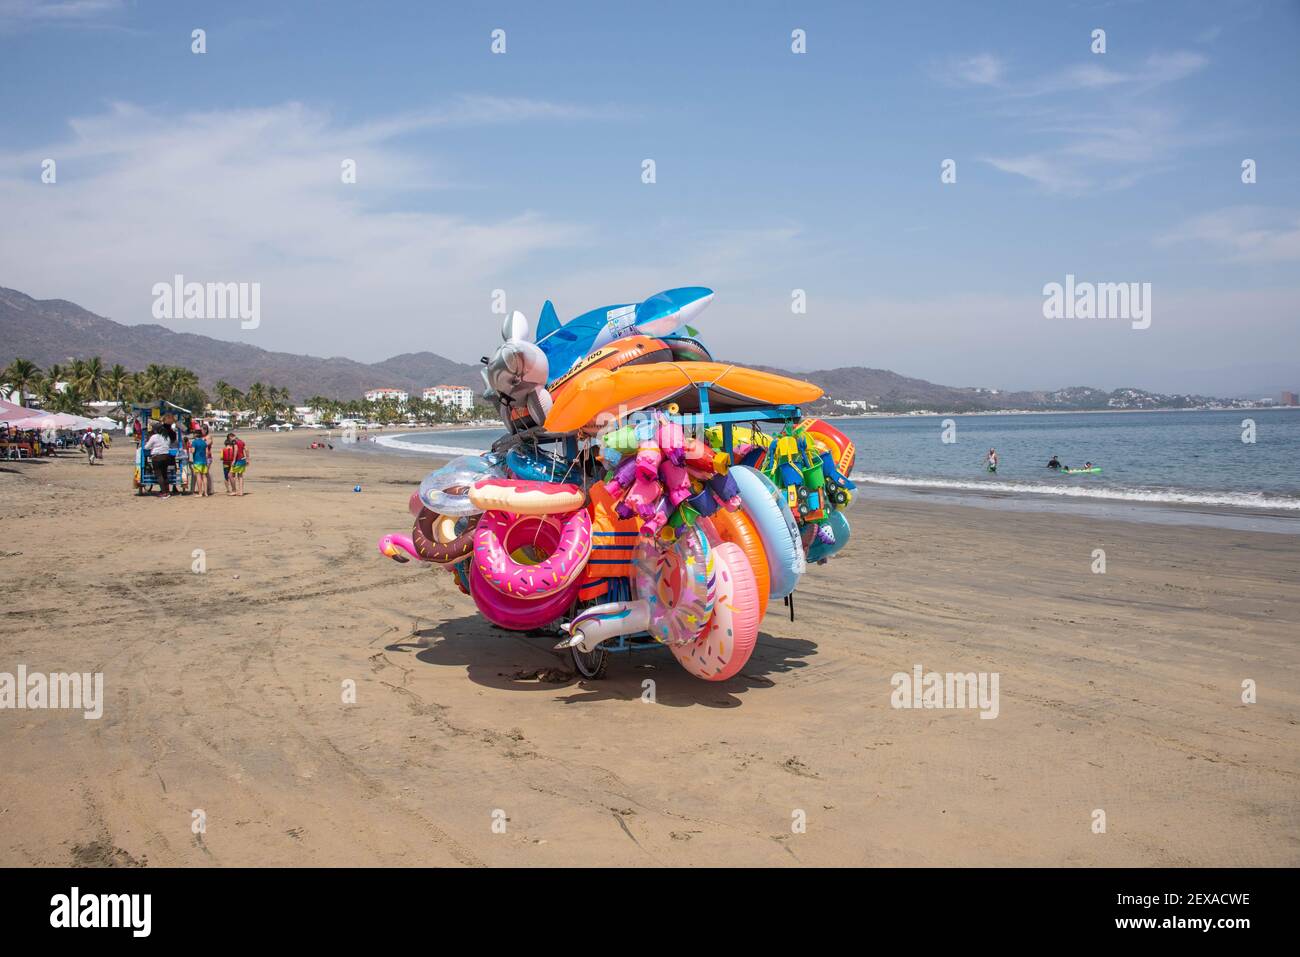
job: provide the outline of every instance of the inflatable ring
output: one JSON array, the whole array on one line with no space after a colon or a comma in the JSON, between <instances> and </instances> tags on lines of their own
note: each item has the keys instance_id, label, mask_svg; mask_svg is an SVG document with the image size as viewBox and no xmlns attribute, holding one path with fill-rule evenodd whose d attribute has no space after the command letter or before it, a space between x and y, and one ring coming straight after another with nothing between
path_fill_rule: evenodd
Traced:
<instances>
[{"instance_id":1,"label":"inflatable ring","mask_svg":"<svg viewBox=\"0 0 1300 957\"><path fill-rule=\"evenodd\" d=\"M855 444L843 432L820 419L807 419L800 428L812 441L819 453L829 453L837 471L845 475L850 475L856 458Z\"/></svg>"},{"instance_id":2,"label":"inflatable ring","mask_svg":"<svg viewBox=\"0 0 1300 957\"><path fill-rule=\"evenodd\" d=\"M488 477L501 477L505 474L500 467L481 456L461 456L432 472L421 482L418 494L423 506L440 515L462 516L476 514L483 510L473 504L463 490L481 479ZM450 492L454 488L462 488L461 492Z\"/></svg>"},{"instance_id":3,"label":"inflatable ring","mask_svg":"<svg viewBox=\"0 0 1300 957\"><path fill-rule=\"evenodd\" d=\"M645 629L657 640L670 646L690 644L698 638L706 626L715 604L716 584L712 550L703 534L697 528L689 528L670 547L662 547L656 539L646 536L636 549L633 580L636 597L648 604L648 619Z\"/></svg>"},{"instance_id":4,"label":"inflatable ring","mask_svg":"<svg viewBox=\"0 0 1300 957\"><path fill-rule=\"evenodd\" d=\"M583 469L580 465L552 452L538 448L535 443L527 443L511 449L506 453L506 465L510 472L519 479L542 482L561 483L568 481L579 480L583 477Z\"/></svg>"},{"instance_id":5,"label":"inflatable ring","mask_svg":"<svg viewBox=\"0 0 1300 957\"><path fill-rule=\"evenodd\" d=\"M706 346L701 342L693 338L682 336L671 336L663 340L671 351L673 361L712 361L712 356Z\"/></svg>"},{"instance_id":6,"label":"inflatable ring","mask_svg":"<svg viewBox=\"0 0 1300 957\"><path fill-rule=\"evenodd\" d=\"M478 521L478 516L461 517L460 521L467 521L468 525L458 534L456 530L458 523L457 517L440 515L428 509L422 509L414 524L411 537L414 547L423 559L440 564L450 564L462 561L473 552L474 530Z\"/></svg>"},{"instance_id":7,"label":"inflatable ring","mask_svg":"<svg viewBox=\"0 0 1300 957\"><path fill-rule=\"evenodd\" d=\"M734 676L748 661L756 644L760 618L758 601L760 593L745 553L735 544L723 542L714 549L715 572L718 584L715 605L707 627L695 642L687 645L669 647L678 662L690 673L705 680L722 681Z\"/></svg>"},{"instance_id":8,"label":"inflatable ring","mask_svg":"<svg viewBox=\"0 0 1300 957\"><path fill-rule=\"evenodd\" d=\"M577 589L576 584L539 598L527 599L506 594L498 590L477 567L477 563L472 562L467 565L470 594L481 614L495 625L508 630L527 631L540 628L564 616L575 601ZM467 566L451 566L457 568Z\"/></svg>"},{"instance_id":9,"label":"inflatable ring","mask_svg":"<svg viewBox=\"0 0 1300 957\"><path fill-rule=\"evenodd\" d=\"M564 514L585 508L586 494L582 488L576 485L502 478L483 478L468 489L468 499L480 510L508 512L518 515L541 515Z\"/></svg>"},{"instance_id":10,"label":"inflatable ring","mask_svg":"<svg viewBox=\"0 0 1300 957\"><path fill-rule=\"evenodd\" d=\"M771 588L770 573L765 548L754 523L741 508L734 511L719 510L710 520L719 541L729 543L740 548L747 560L759 594L759 620L765 615L769 600L769 593Z\"/></svg>"},{"instance_id":11,"label":"inflatable ring","mask_svg":"<svg viewBox=\"0 0 1300 957\"><path fill-rule=\"evenodd\" d=\"M729 471L736 481L742 500L742 508L755 525L765 550L770 576L770 599L782 599L792 593L806 569L806 558L796 522L784 498L766 475L746 466L735 466Z\"/></svg>"},{"instance_id":12,"label":"inflatable ring","mask_svg":"<svg viewBox=\"0 0 1300 957\"><path fill-rule=\"evenodd\" d=\"M567 590L578 578L590 557L592 537L590 516L585 510L579 509L564 517L553 515L540 516L515 514L496 510L484 512L474 532L474 552L472 562L481 577L494 589L513 598L537 600ZM526 546L532 546L546 556L534 565L520 560L515 556Z\"/></svg>"},{"instance_id":13,"label":"inflatable ring","mask_svg":"<svg viewBox=\"0 0 1300 957\"><path fill-rule=\"evenodd\" d=\"M845 516L839 511L831 511L827 519L835 539L834 543L827 544L815 539L810 545L807 551L807 557L809 562L817 562L830 558L840 551L848 541L850 536L850 526Z\"/></svg>"}]
</instances>

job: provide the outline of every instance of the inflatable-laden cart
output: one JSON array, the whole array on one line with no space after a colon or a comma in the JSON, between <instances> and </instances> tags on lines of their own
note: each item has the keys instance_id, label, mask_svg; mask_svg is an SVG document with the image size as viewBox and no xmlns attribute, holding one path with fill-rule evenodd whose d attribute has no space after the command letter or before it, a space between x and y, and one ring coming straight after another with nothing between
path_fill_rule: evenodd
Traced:
<instances>
[{"instance_id":1,"label":"inflatable-laden cart","mask_svg":"<svg viewBox=\"0 0 1300 957\"><path fill-rule=\"evenodd\" d=\"M184 436L190 431L192 420L192 411L163 400L150 403L133 405L126 427L128 434L136 431L137 424L140 441L136 451L136 463L133 482L137 495L142 495L149 486L158 486L164 491L171 487L185 488L189 477L185 472L188 465L182 453ZM145 449L146 440L156 424L162 424L175 439L170 442L168 475L160 477L154 474L152 461Z\"/></svg>"},{"instance_id":2,"label":"inflatable-laden cart","mask_svg":"<svg viewBox=\"0 0 1300 957\"><path fill-rule=\"evenodd\" d=\"M409 502L414 521L410 536L389 534L378 543L381 553L402 563L413 560L443 565L486 618L505 630L555 632L582 676L603 675L610 652L663 644L690 673L709 681L735 676L752 654L761 619L774 599L793 607L793 594L809 563L825 562L848 541L854 446L842 433L823 421L803 417L799 406L822 395L813 384L715 360L689 323L714 295L696 286L661 292L641 303L603 307L560 325L548 301L534 333L518 311L506 319L501 347L485 362L486 399L498 407L507 431L486 455L460 457L427 476Z\"/></svg>"}]
</instances>

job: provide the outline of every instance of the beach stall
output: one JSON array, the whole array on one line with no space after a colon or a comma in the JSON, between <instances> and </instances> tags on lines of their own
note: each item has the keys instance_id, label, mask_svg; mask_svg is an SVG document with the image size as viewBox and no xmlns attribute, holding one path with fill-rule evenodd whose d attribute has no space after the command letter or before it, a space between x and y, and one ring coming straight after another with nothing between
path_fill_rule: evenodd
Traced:
<instances>
[{"instance_id":1,"label":"beach stall","mask_svg":"<svg viewBox=\"0 0 1300 957\"><path fill-rule=\"evenodd\" d=\"M684 287L659 293L634 306L609 306L582 314L563 327L547 302L535 331L521 312L507 318L495 356L483 358L485 397L497 405L506 431L486 453L461 456L428 474L408 502L412 533L388 533L377 543L380 554L401 564L417 561L443 566L488 622L501 631L552 634L584 679L602 677L612 653L666 647L687 672L706 681L723 681L739 673L755 647L760 623L771 602L780 602L794 619L794 591L810 565L824 564L848 542L851 529L842 511L853 501L854 444L831 424L805 415L802 406L823 396L817 384L717 360L687 323L714 295L705 287Z\"/></svg>"},{"instance_id":2,"label":"beach stall","mask_svg":"<svg viewBox=\"0 0 1300 957\"><path fill-rule=\"evenodd\" d=\"M133 480L137 495L143 495L145 489L153 484L165 489L170 487L185 488L188 481L188 462L184 452L184 437L192 426L193 412L166 400L158 400L152 403L132 404L126 428L141 437L136 449L136 464ZM144 441L154 426L160 423L168 430L171 462L167 476L155 476L151 460L145 450Z\"/></svg>"}]
</instances>

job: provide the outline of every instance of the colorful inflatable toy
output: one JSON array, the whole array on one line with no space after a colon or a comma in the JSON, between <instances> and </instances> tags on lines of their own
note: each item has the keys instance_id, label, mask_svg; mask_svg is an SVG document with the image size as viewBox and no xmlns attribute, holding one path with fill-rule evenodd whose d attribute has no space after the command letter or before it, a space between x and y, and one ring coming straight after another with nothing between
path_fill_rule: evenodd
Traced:
<instances>
[{"instance_id":1,"label":"colorful inflatable toy","mask_svg":"<svg viewBox=\"0 0 1300 957\"><path fill-rule=\"evenodd\" d=\"M804 418L799 406L822 396L811 383L717 360L690 324L714 296L704 287L682 287L633 303L592 309L562 326L550 301L543 306L535 331L518 311L506 319L497 351L483 360L484 396L499 412L506 431L485 456L461 456L429 474L407 504L414 523L410 535L384 535L379 552L399 563L415 561L444 567L490 623L510 631L551 631L583 677L600 677L612 652L662 645L692 676L721 682L739 673L755 650L761 620L773 599L784 599L793 615L793 594L810 564L824 563L845 548L851 532L843 512L853 501L854 443L825 420Z\"/></svg>"}]
</instances>

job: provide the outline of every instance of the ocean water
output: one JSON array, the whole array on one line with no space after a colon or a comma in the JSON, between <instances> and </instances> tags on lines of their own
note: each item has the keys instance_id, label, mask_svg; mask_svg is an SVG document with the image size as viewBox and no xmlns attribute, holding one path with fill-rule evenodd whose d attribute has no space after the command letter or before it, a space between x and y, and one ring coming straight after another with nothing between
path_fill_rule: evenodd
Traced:
<instances>
[{"instance_id":1,"label":"ocean water","mask_svg":"<svg viewBox=\"0 0 1300 957\"><path fill-rule=\"evenodd\" d=\"M853 478L865 488L985 498L1017 499L1032 505L1150 503L1300 519L1300 410L1264 409L1243 411L1094 413L868 417L833 420L858 446ZM493 428L452 432L411 433L378 438L378 445L409 452L443 455L486 449L501 432ZM1088 460L1102 468L1101 474L1063 476L1044 468L1054 453L1065 465L1080 467ZM1001 462L996 476L985 471L984 459L990 447L998 450ZM943 442L944 424L949 418L955 427L955 442ZM1246 419L1254 420L1254 442L1242 442Z\"/></svg>"}]
</instances>

